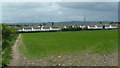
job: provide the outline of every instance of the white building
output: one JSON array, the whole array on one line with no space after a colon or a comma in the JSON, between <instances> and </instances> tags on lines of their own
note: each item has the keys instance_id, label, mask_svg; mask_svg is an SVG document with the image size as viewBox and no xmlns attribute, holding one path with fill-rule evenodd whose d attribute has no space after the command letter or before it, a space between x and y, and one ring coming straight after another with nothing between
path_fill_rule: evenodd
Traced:
<instances>
[{"instance_id":1,"label":"white building","mask_svg":"<svg viewBox=\"0 0 120 68\"><path fill-rule=\"evenodd\" d=\"M20 32L24 31L23 32L37 31L58 31L62 29L63 28L68 28L72 26L68 25L65 25L67 26L32 26L18 27L14 27ZM82 25L77 25L73 27L72 25L73 28L78 27L82 28L83 29L87 27L87 29L104 29L102 28L107 29L117 29L118 28L117 24L110 24L112 25L106 24L100 24L96 25L84 25L80 26Z\"/></svg>"}]
</instances>

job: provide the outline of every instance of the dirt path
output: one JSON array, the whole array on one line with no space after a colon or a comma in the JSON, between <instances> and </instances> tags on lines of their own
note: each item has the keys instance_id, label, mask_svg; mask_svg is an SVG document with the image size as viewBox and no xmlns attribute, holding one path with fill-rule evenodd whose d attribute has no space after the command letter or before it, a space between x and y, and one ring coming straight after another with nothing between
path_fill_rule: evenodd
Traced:
<instances>
[{"instance_id":1,"label":"dirt path","mask_svg":"<svg viewBox=\"0 0 120 68\"><path fill-rule=\"evenodd\" d=\"M11 60L9 65L7 66L24 66L26 60L25 59L21 53L20 55L19 48L20 44L21 46L20 42L21 38L21 34L19 34L19 36L16 41L12 48L12 55L13 59Z\"/></svg>"}]
</instances>

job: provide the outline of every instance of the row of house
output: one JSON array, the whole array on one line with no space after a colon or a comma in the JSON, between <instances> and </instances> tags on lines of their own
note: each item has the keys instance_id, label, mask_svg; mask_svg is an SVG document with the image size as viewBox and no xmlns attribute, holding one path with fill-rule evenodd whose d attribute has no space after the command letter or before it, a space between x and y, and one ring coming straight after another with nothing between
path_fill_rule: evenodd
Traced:
<instances>
[{"instance_id":1,"label":"row of house","mask_svg":"<svg viewBox=\"0 0 120 68\"><path fill-rule=\"evenodd\" d=\"M118 25L116 24L110 24L112 25L106 24L99 24L95 25L88 25L87 28L90 29L104 29L102 28L107 29L117 29L118 27Z\"/></svg>"},{"instance_id":2,"label":"row of house","mask_svg":"<svg viewBox=\"0 0 120 68\"><path fill-rule=\"evenodd\" d=\"M51 31L49 30L57 31L61 29L57 27L44 26L26 26L24 27L13 27L15 28L19 31Z\"/></svg>"},{"instance_id":3,"label":"row of house","mask_svg":"<svg viewBox=\"0 0 120 68\"><path fill-rule=\"evenodd\" d=\"M23 32L28 31L59 31L63 28L67 28L72 27L74 28L79 27L83 29L85 28L90 29L104 29L102 28L107 29L117 29L118 27L118 25L116 24L110 24L112 25L106 24L98 24L94 25L65 25L51 26L32 26L18 27L13 27L15 28L19 31L22 32L20 31L25 31Z\"/></svg>"}]
</instances>

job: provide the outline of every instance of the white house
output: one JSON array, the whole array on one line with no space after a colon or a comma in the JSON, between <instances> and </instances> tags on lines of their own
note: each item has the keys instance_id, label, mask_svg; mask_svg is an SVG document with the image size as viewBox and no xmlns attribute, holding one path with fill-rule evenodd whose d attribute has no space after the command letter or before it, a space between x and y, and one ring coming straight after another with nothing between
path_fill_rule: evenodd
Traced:
<instances>
[{"instance_id":1,"label":"white house","mask_svg":"<svg viewBox=\"0 0 120 68\"><path fill-rule=\"evenodd\" d=\"M90 29L97 29L97 26L93 25L88 25L87 28Z\"/></svg>"},{"instance_id":2,"label":"white house","mask_svg":"<svg viewBox=\"0 0 120 68\"><path fill-rule=\"evenodd\" d=\"M60 30L60 27L54 26L50 26L50 30L52 30L56 31Z\"/></svg>"},{"instance_id":3,"label":"white house","mask_svg":"<svg viewBox=\"0 0 120 68\"><path fill-rule=\"evenodd\" d=\"M13 27L15 28L20 32L22 31L26 32L33 31L58 31L62 29L60 28L67 28L72 27L70 25L66 25L64 26L32 26L18 27ZM116 24L110 24L112 25L106 24L98 24L96 25L81 25L83 26L80 25L72 26L73 28L78 27L82 28L83 29L87 27L89 29L103 29L103 25L105 29L117 29L118 27L118 25Z\"/></svg>"},{"instance_id":4,"label":"white house","mask_svg":"<svg viewBox=\"0 0 120 68\"><path fill-rule=\"evenodd\" d=\"M23 31L32 31L32 28L30 27L25 27L24 26Z\"/></svg>"},{"instance_id":5,"label":"white house","mask_svg":"<svg viewBox=\"0 0 120 68\"><path fill-rule=\"evenodd\" d=\"M103 25L88 25L87 28L90 29L103 29Z\"/></svg>"},{"instance_id":6,"label":"white house","mask_svg":"<svg viewBox=\"0 0 120 68\"><path fill-rule=\"evenodd\" d=\"M117 25L116 24L112 24L110 25L105 25L105 29L116 29L117 27Z\"/></svg>"},{"instance_id":7,"label":"white house","mask_svg":"<svg viewBox=\"0 0 120 68\"><path fill-rule=\"evenodd\" d=\"M87 27L83 25L82 27L80 24L80 28L84 29L85 28Z\"/></svg>"},{"instance_id":8,"label":"white house","mask_svg":"<svg viewBox=\"0 0 120 68\"><path fill-rule=\"evenodd\" d=\"M41 31L41 26L33 26L32 29L32 31Z\"/></svg>"}]
</instances>

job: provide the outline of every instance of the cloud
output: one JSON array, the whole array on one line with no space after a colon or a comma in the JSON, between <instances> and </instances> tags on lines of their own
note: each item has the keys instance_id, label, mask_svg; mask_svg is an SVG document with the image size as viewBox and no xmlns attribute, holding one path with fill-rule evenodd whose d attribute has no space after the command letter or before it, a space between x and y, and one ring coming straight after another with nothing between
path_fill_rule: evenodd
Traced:
<instances>
[{"instance_id":1,"label":"cloud","mask_svg":"<svg viewBox=\"0 0 120 68\"><path fill-rule=\"evenodd\" d=\"M62 3L58 3L60 6L68 8L79 9L93 10L100 11L116 11L118 7L118 6L117 2L85 2L81 3L77 2L66 2Z\"/></svg>"},{"instance_id":2,"label":"cloud","mask_svg":"<svg viewBox=\"0 0 120 68\"><path fill-rule=\"evenodd\" d=\"M10 22L8 23L13 22L13 23L22 22L40 22L57 21L67 21L76 20L80 21L83 20L83 16L87 16L87 20L93 20L97 21L101 20L110 21L117 21L117 14L118 16L117 9L118 7L117 2L98 2L100 3L96 2L24 2L20 3L16 2L5 2L7 3L3 3L2 8L3 14L2 18L3 16L3 21L6 22Z\"/></svg>"},{"instance_id":3,"label":"cloud","mask_svg":"<svg viewBox=\"0 0 120 68\"><path fill-rule=\"evenodd\" d=\"M118 2L120 0L3 0L1 1L0 2Z\"/></svg>"}]
</instances>

